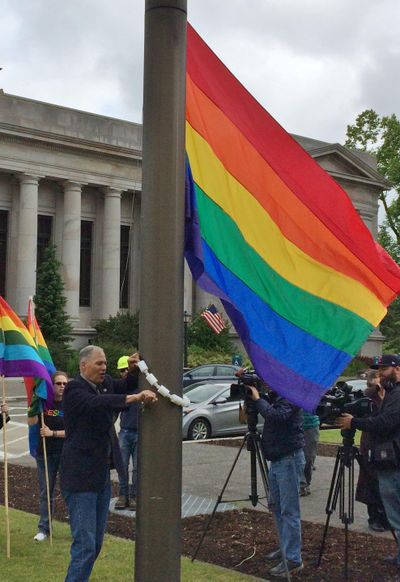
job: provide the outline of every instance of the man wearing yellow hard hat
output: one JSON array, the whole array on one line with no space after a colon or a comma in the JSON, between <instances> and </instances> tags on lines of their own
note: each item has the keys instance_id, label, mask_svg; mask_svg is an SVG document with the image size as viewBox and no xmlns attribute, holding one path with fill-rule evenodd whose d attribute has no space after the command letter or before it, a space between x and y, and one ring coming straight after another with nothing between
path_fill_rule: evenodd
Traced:
<instances>
[{"instance_id":1,"label":"man wearing yellow hard hat","mask_svg":"<svg viewBox=\"0 0 400 582\"><path fill-rule=\"evenodd\" d=\"M118 437L124 469L124 473L119 475L119 496L114 509L127 509L136 510L136 491L137 469L137 446L138 424L138 416L139 406L134 404L120 412L120 431ZM117 369L122 379L128 374L128 356L123 355L119 358L117 364ZM129 467L130 459L132 459L132 465L131 482L129 485ZM136 379L136 384L135 393L138 389L138 382Z\"/></svg>"}]
</instances>

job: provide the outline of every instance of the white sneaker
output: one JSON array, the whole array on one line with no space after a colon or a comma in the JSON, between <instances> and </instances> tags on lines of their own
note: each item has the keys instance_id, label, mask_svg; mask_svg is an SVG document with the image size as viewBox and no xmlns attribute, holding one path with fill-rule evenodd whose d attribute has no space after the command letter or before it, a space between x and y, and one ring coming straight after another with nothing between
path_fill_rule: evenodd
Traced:
<instances>
[{"instance_id":1,"label":"white sneaker","mask_svg":"<svg viewBox=\"0 0 400 582\"><path fill-rule=\"evenodd\" d=\"M44 533L39 531L34 537L34 540L39 542L43 541L48 538L47 534Z\"/></svg>"}]
</instances>

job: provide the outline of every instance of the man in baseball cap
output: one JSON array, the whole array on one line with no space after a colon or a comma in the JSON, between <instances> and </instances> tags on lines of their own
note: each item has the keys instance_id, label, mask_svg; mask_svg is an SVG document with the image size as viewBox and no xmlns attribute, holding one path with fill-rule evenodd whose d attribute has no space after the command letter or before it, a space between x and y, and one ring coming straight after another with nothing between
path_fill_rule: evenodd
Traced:
<instances>
[{"instance_id":1,"label":"man in baseball cap","mask_svg":"<svg viewBox=\"0 0 400 582\"><path fill-rule=\"evenodd\" d=\"M384 559L386 563L395 564L400 571L400 357L395 354L384 354L376 359L370 368L378 370L379 380L377 387L377 393L383 401L377 413L367 418L356 418L349 414L342 414L335 423L342 429L356 429L369 432L371 436L371 445L368 454L374 467L377 471L380 493L388 521L396 534L398 543L397 554Z\"/></svg>"},{"instance_id":2,"label":"man in baseball cap","mask_svg":"<svg viewBox=\"0 0 400 582\"><path fill-rule=\"evenodd\" d=\"M385 354L374 358L374 363L369 367L372 369L379 369L383 368L396 367L400 366L400 357L396 354Z\"/></svg>"}]
</instances>

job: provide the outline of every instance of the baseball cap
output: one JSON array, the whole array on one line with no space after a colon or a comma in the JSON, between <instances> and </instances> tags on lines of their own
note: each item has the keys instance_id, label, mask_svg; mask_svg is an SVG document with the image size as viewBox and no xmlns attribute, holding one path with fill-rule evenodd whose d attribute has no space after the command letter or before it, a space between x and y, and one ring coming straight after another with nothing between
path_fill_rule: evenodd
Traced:
<instances>
[{"instance_id":1,"label":"baseball cap","mask_svg":"<svg viewBox=\"0 0 400 582\"><path fill-rule=\"evenodd\" d=\"M372 369L378 369L382 367L400 366L400 358L398 355L394 354L384 354L384 355L377 357L374 358L374 362L373 363L370 367Z\"/></svg>"},{"instance_id":2,"label":"baseball cap","mask_svg":"<svg viewBox=\"0 0 400 582\"><path fill-rule=\"evenodd\" d=\"M118 360L117 364L117 368L118 370L127 369L128 367L128 362L129 356L121 356Z\"/></svg>"}]
</instances>

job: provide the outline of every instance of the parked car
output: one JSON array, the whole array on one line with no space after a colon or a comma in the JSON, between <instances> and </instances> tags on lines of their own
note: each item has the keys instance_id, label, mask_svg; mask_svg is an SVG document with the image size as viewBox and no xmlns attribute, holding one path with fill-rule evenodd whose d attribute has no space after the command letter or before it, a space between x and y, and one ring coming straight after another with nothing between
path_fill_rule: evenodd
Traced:
<instances>
[{"instance_id":1,"label":"parked car","mask_svg":"<svg viewBox=\"0 0 400 582\"><path fill-rule=\"evenodd\" d=\"M189 370L183 374L183 387L185 387L198 382L214 379L220 381L233 381L236 379L235 372L240 369L238 366L227 364L206 364Z\"/></svg>"},{"instance_id":2,"label":"parked car","mask_svg":"<svg viewBox=\"0 0 400 582\"><path fill-rule=\"evenodd\" d=\"M183 408L183 419L182 432L183 438L193 440L202 440L217 436L232 436L244 434L248 431L247 425L239 423L239 398L236 393L232 395L230 388L232 381L218 382L213 381L209 382L202 382L191 385L184 389L184 394L189 398L191 402L189 406ZM261 421L257 428L262 429L263 421L262 417L259 417Z\"/></svg>"},{"instance_id":3,"label":"parked car","mask_svg":"<svg viewBox=\"0 0 400 582\"><path fill-rule=\"evenodd\" d=\"M365 379L361 379L357 378L358 379L350 379L345 382L352 387L352 392L364 391L367 387L367 382Z\"/></svg>"}]
</instances>

